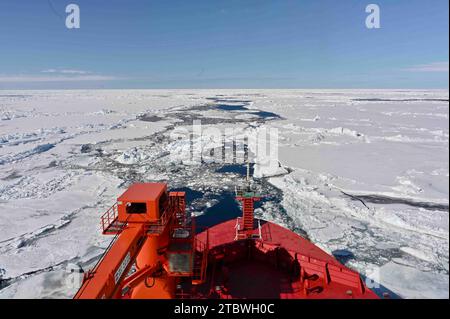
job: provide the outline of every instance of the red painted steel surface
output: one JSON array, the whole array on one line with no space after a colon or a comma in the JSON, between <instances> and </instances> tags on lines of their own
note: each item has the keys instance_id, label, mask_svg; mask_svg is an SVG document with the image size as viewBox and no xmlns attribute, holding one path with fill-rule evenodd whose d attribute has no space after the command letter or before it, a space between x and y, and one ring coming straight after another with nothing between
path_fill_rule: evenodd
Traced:
<instances>
[{"instance_id":1,"label":"red painted steel surface","mask_svg":"<svg viewBox=\"0 0 450 319\"><path fill-rule=\"evenodd\" d=\"M115 242L96 268L86 274L83 285L77 293L75 299L89 299L114 298L120 283L128 272L136 255L139 251L142 244L139 240L144 236L144 225L132 225L123 230Z\"/></svg>"},{"instance_id":2,"label":"red painted steel surface","mask_svg":"<svg viewBox=\"0 0 450 319\"><path fill-rule=\"evenodd\" d=\"M209 246L210 254L216 254L226 267L226 276L230 286L226 293L215 291L213 295L218 298L257 298L328 299L378 299L377 295L365 286L358 273L353 271L339 263L336 259L304 238L287 229L273 223L261 221L261 228L262 240L249 240L256 246L251 251L251 258L248 257L248 248L244 245L245 241L234 242L236 220L231 220L209 228ZM213 288L222 286L222 267L215 269L214 278L207 283ZM293 279L291 269L296 254L304 278ZM206 240L206 231L197 235L200 240Z\"/></svg>"},{"instance_id":3,"label":"red painted steel surface","mask_svg":"<svg viewBox=\"0 0 450 319\"><path fill-rule=\"evenodd\" d=\"M166 190L167 184L163 183L135 183L128 188L118 199L118 201L131 202L139 202L156 201L165 190Z\"/></svg>"}]
</instances>

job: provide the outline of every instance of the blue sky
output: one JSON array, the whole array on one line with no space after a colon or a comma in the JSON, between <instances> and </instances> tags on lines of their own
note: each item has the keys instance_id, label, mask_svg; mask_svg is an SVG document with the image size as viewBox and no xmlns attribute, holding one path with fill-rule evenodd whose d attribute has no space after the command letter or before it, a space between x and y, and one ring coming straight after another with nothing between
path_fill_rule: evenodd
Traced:
<instances>
[{"instance_id":1,"label":"blue sky","mask_svg":"<svg viewBox=\"0 0 450 319\"><path fill-rule=\"evenodd\" d=\"M69 0L0 0L0 89L117 88L448 88L449 0L339 0L157 0ZM81 13L81 29L66 29L65 24L65 7L70 3L78 3ZM371 3L379 4L381 11L381 29L367 29L365 7Z\"/></svg>"}]
</instances>

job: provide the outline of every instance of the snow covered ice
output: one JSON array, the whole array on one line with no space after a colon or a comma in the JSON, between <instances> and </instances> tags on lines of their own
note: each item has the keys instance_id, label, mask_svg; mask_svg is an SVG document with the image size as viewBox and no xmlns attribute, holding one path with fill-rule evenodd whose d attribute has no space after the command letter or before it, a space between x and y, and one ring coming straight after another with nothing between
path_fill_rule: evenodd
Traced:
<instances>
[{"instance_id":1,"label":"snow covered ice","mask_svg":"<svg viewBox=\"0 0 450 319\"><path fill-rule=\"evenodd\" d=\"M217 194L231 192L235 183L242 176L234 170L220 170L224 163L209 161L199 164L186 158L191 142L187 139L174 139L174 130L185 128L191 131L193 120L200 120L204 128L213 127L224 130L231 127L237 136L263 129L278 129L278 156L255 157L254 175L261 190L271 196L256 212L259 217L273 221L300 233L386 290L403 298L449 298L449 107L447 90L121 90L91 90L87 91L1 91L0 97L0 298L71 298L78 288L77 267L87 270L98 260L111 238L100 234L99 217L133 181L167 181L172 188L186 188L198 193L188 205L193 214L201 216L218 202ZM221 147L211 142L210 147Z\"/></svg>"}]
</instances>

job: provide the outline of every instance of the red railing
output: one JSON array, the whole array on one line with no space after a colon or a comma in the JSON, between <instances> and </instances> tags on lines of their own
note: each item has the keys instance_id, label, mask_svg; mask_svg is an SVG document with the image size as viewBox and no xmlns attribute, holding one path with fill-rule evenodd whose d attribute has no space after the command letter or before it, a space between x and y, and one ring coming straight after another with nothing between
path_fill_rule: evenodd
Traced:
<instances>
[{"instance_id":1,"label":"red railing","mask_svg":"<svg viewBox=\"0 0 450 319\"><path fill-rule=\"evenodd\" d=\"M195 263L194 262L193 273L193 281L197 283L203 283L205 279L206 275L207 262L208 254L208 243L204 243L196 238L194 240L194 247L193 256L195 256L197 252L201 254L201 261L199 265L195 265Z\"/></svg>"},{"instance_id":2,"label":"red railing","mask_svg":"<svg viewBox=\"0 0 450 319\"><path fill-rule=\"evenodd\" d=\"M358 288L361 293L365 293L365 287L358 273L344 266L324 260L306 255L294 250L287 250L293 258L293 256L297 255L297 259L302 269L307 273L316 274L323 279L325 286L331 282L335 282L355 288ZM272 246L271 244L264 243L265 246ZM263 248L260 245L258 249ZM272 245L277 247L278 245Z\"/></svg>"},{"instance_id":3,"label":"red railing","mask_svg":"<svg viewBox=\"0 0 450 319\"><path fill-rule=\"evenodd\" d=\"M198 252L202 252L206 250L207 249L207 245L203 242L196 238L195 237L194 244L194 249Z\"/></svg>"},{"instance_id":4,"label":"red railing","mask_svg":"<svg viewBox=\"0 0 450 319\"><path fill-rule=\"evenodd\" d=\"M101 217L101 221L102 231L103 233L108 230L113 223L117 220L118 214L118 206L117 201L113 206L108 209Z\"/></svg>"},{"instance_id":5,"label":"red railing","mask_svg":"<svg viewBox=\"0 0 450 319\"><path fill-rule=\"evenodd\" d=\"M146 230L147 234L156 234L158 235L162 233L167 225L170 219L174 214L174 210L171 204L170 206L170 203L162 213L160 218L152 221L147 224L146 226Z\"/></svg>"}]
</instances>

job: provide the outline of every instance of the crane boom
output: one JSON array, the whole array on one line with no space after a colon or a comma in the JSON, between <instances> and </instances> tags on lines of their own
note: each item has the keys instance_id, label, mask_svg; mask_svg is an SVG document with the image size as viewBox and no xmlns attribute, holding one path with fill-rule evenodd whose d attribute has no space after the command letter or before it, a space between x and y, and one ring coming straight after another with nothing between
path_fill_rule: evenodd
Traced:
<instances>
[{"instance_id":1,"label":"crane boom","mask_svg":"<svg viewBox=\"0 0 450 319\"><path fill-rule=\"evenodd\" d=\"M117 239L106 253L104 257L94 269L88 273L81 287L75 296L76 299L112 298L116 298L121 292L117 289L121 287L119 284L129 271L136 257L140 250L145 239L144 224L131 224L122 231Z\"/></svg>"}]
</instances>

